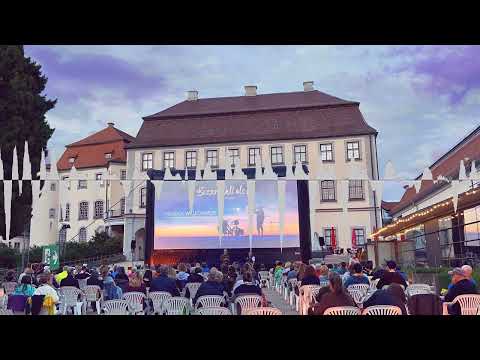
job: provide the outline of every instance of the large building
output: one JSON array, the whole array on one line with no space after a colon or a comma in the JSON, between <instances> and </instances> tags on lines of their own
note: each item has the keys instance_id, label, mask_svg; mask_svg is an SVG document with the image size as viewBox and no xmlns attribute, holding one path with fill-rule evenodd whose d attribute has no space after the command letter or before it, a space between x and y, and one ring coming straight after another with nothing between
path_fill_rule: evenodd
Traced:
<instances>
[{"instance_id":1,"label":"large building","mask_svg":"<svg viewBox=\"0 0 480 360\"><path fill-rule=\"evenodd\" d=\"M126 153L124 149L125 145L132 141L133 137L114 127L114 123L109 123L106 128L72 144L67 145L64 152L56 164L56 168L60 180L47 180L42 190L40 199L41 209L37 217L32 219L30 245L45 245L60 242L70 241L87 242L97 231L106 231L113 235L123 236L124 230L124 217L125 201L122 183L126 178ZM69 229L61 226L68 223Z\"/></svg>"},{"instance_id":2,"label":"large building","mask_svg":"<svg viewBox=\"0 0 480 360\"><path fill-rule=\"evenodd\" d=\"M358 102L344 100L315 90L312 82L305 82L303 91L286 93L257 94L257 86L245 86L244 96L200 99L197 91L188 91L186 100L155 114L145 117L135 140L127 145L127 177L134 178L136 171L145 174L148 169L203 169L208 163L212 168L223 169L231 164L245 168L268 164L273 166L294 164L299 161L308 166L309 171L318 174L333 174L336 179L348 179L354 173L364 173L366 178L350 180L343 186L333 179L317 182L315 186L310 186L310 207L312 222L313 251L320 250L318 236L322 236L327 246L331 244L332 234L339 248L350 248L354 237L358 247L364 245L368 235L381 225L380 199L375 199L369 180L378 179L376 139L377 131L367 124L360 111ZM127 257L131 257L131 242L135 239L136 249L144 247L145 227L146 181L140 179L131 184L132 191L126 202L124 252ZM345 196L348 200L346 205L347 217L342 202Z\"/></svg>"},{"instance_id":3,"label":"large building","mask_svg":"<svg viewBox=\"0 0 480 360\"><path fill-rule=\"evenodd\" d=\"M406 190L399 203L388 203L388 211L393 221L373 235L381 243L389 243L395 246L387 246L383 257L395 258L400 262L405 264L418 263L426 263L431 266L451 265L452 260L467 261L478 261L480 257L480 233L479 229L480 209L480 192L478 188L480 181L480 127L478 127L437 160L425 171L416 178L417 186L405 186Z\"/></svg>"}]
</instances>

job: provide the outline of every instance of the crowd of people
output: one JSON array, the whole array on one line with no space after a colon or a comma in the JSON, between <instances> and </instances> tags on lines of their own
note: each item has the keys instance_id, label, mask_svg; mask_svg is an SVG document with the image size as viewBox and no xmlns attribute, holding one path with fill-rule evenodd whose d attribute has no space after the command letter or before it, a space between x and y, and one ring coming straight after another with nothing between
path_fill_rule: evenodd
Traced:
<instances>
[{"instance_id":1,"label":"crowd of people","mask_svg":"<svg viewBox=\"0 0 480 360\"><path fill-rule=\"evenodd\" d=\"M342 306L358 306L349 294L348 287L357 284L370 284L375 280L377 290L370 294L363 304L363 308L376 305L391 305L399 307L403 314L407 314L407 301L406 290L410 284L407 276L394 261L387 261L385 266L374 269L371 261L361 262L354 258L349 263L308 265L299 261L282 263L278 260L270 270L263 264L256 268L251 260L241 264L237 262L230 263L227 257L218 267L210 267L205 263L186 264L181 262L177 266L159 265L152 269L147 266L135 268L103 265L97 268L89 267L85 264L73 267L65 266L54 274L48 267L41 264L30 265L18 276L13 269L6 274L4 282L17 282L13 295L22 295L25 300L24 305L27 312L37 309L38 314L57 314L60 299L58 290L64 286L96 285L100 287L104 300L122 299L123 294L130 292L140 292L145 294L156 291L165 291L174 296L184 296L191 299L194 306L202 295L219 295L225 297L225 306L234 301L237 296L248 294L256 294L262 297L262 306L270 305L262 289L259 271L270 271L275 284L287 283L291 290L299 295L299 285L323 285L316 296L316 302L309 309L308 313L312 315L323 315L327 308ZM451 283L444 295L443 301L450 302L459 294L477 294L476 283L472 277L473 269L468 265L451 270ZM194 295L190 293L188 283L201 283ZM448 308L450 314L460 314L460 307L456 304ZM41 305L32 302L36 295L43 295ZM292 285L291 279L297 279L297 285ZM96 304L92 303L92 307L95 311Z\"/></svg>"}]
</instances>

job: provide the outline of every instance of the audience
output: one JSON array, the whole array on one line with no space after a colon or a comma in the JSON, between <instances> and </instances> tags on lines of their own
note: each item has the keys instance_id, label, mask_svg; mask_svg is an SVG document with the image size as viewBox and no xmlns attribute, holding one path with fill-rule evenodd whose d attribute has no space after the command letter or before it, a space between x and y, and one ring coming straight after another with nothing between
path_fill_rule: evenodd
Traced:
<instances>
[{"instance_id":1,"label":"audience","mask_svg":"<svg viewBox=\"0 0 480 360\"><path fill-rule=\"evenodd\" d=\"M34 296L38 295L43 296L43 300L41 308L37 315L55 315L57 312L55 304L59 303L59 297L56 291L52 285L52 275L48 273L44 273L39 275L39 286L35 291L33 295ZM33 303L32 305L32 311L33 309Z\"/></svg>"},{"instance_id":2,"label":"audience","mask_svg":"<svg viewBox=\"0 0 480 360\"><path fill-rule=\"evenodd\" d=\"M320 281L316 274L316 272L314 266L310 265L309 265L305 268L305 272L303 277L300 281L302 286L307 285L320 285Z\"/></svg>"},{"instance_id":3,"label":"audience","mask_svg":"<svg viewBox=\"0 0 480 360\"><path fill-rule=\"evenodd\" d=\"M405 308L406 300L405 294L403 289L400 285L396 283L392 283L387 289L383 290L381 289L374 292L367 300L362 303L364 308L371 306L382 305L390 305L399 307L402 311L402 315L407 315L406 306Z\"/></svg>"},{"instance_id":4,"label":"audience","mask_svg":"<svg viewBox=\"0 0 480 360\"><path fill-rule=\"evenodd\" d=\"M353 300L349 294L343 286L342 280L340 276L334 272L329 275L329 283L330 291L322 295L319 303L317 303L313 306L312 313L315 315L323 315L326 309L331 307L348 306L356 306Z\"/></svg>"},{"instance_id":5,"label":"audience","mask_svg":"<svg viewBox=\"0 0 480 360\"><path fill-rule=\"evenodd\" d=\"M79 288L79 284L78 280L74 277L73 272L74 272L74 268L68 268L67 272L67 276L61 280L60 285L60 287L67 286L73 286Z\"/></svg>"},{"instance_id":6,"label":"audience","mask_svg":"<svg viewBox=\"0 0 480 360\"><path fill-rule=\"evenodd\" d=\"M193 304L195 304L199 297L209 295L217 295L224 296L225 289L223 283L222 284L223 278L223 274L219 271L214 268L210 269L210 270L206 281L202 283L193 299Z\"/></svg>"},{"instance_id":7,"label":"audience","mask_svg":"<svg viewBox=\"0 0 480 360\"><path fill-rule=\"evenodd\" d=\"M122 266L118 266L116 269L116 273L113 277L114 280L116 285L122 289L122 292L125 292L128 286L129 282L129 278L125 271L125 268Z\"/></svg>"},{"instance_id":8,"label":"audience","mask_svg":"<svg viewBox=\"0 0 480 360\"><path fill-rule=\"evenodd\" d=\"M164 291L168 292L173 296L180 296L179 291L176 286L175 280L168 276L171 267L165 266L159 266L157 270L158 276L154 278L151 282L150 292L159 291Z\"/></svg>"},{"instance_id":9,"label":"audience","mask_svg":"<svg viewBox=\"0 0 480 360\"><path fill-rule=\"evenodd\" d=\"M32 285L32 278L30 276L26 276L22 277L21 282L21 284L17 285L14 291L14 295L23 295L29 297L33 296L35 289Z\"/></svg>"},{"instance_id":10,"label":"audience","mask_svg":"<svg viewBox=\"0 0 480 360\"><path fill-rule=\"evenodd\" d=\"M84 264L81 268L79 272L75 275L75 277L77 280L81 280L86 279L90 277L90 273L88 273L88 270L86 265Z\"/></svg>"},{"instance_id":11,"label":"audience","mask_svg":"<svg viewBox=\"0 0 480 360\"><path fill-rule=\"evenodd\" d=\"M328 281L329 270L327 266L323 265L319 265L321 266L318 266L318 275L317 273L320 282Z\"/></svg>"},{"instance_id":12,"label":"audience","mask_svg":"<svg viewBox=\"0 0 480 360\"><path fill-rule=\"evenodd\" d=\"M188 281L189 275L187 272L187 267L184 263L180 263L179 265L178 263L178 273L176 273L176 281L177 287L181 290L183 289Z\"/></svg>"},{"instance_id":13,"label":"audience","mask_svg":"<svg viewBox=\"0 0 480 360\"><path fill-rule=\"evenodd\" d=\"M385 271L381 277L377 285L377 289L382 289L383 286L393 284L391 283L396 283L404 286L405 290L408 286L408 285L406 281L402 276L401 274L396 271L397 266L395 262L393 261L388 261L386 265L387 265L387 267Z\"/></svg>"},{"instance_id":14,"label":"audience","mask_svg":"<svg viewBox=\"0 0 480 360\"><path fill-rule=\"evenodd\" d=\"M458 295L471 294L477 294L477 289L474 283L468 278L466 272L461 268L455 268L448 273L453 277L451 281L452 285L445 296L445 302L452 302ZM461 315L461 311L460 306L457 301L457 303L448 306L448 311L450 315Z\"/></svg>"},{"instance_id":15,"label":"audience","mask_svg":"<svg viewBox=\"0 0 480 360\"><path fill-rule=\"evenodd\" d=\"M144 283L141 275L138 271L134 271L129 279L129 283L124 293L133 292L141 292L145 294L146 294L146 287Z\"/></svg>"},{"instance_id":16,"label":"audience","mask_svg":"<svg viewBox=\"0 0 480 360\"><path fill-rule=\"evenodd\" d=\"M361 264L359 263L354 263L353 266L353 274L347 278L347 279L344 284L345 288L347 288L351 285L358 284L365 284L369 285L369 281L367 276L363 273L363 269Z\"/></svg>"},{"instance_id":17,"label":"audience","mask_svg":"<svg viewBox=\"0 0 480 360\"><path fill-rule=\"evenodd\" d=\"M152 277L153 279L153 274L151 270L150 269L146 269L143 276L143 281L147 289L149 289L151 285Z\"/></svg>"}]
</instances>

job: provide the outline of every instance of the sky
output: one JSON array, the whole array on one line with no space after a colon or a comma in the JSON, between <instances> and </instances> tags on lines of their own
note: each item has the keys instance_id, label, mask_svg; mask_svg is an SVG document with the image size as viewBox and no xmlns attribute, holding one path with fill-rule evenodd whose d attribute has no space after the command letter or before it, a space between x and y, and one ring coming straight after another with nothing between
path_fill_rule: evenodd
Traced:
<instances>
[{"instance_id":1,"label":"sky","mask_svg":"<svg viewBox=\"0 0 480 360\"><path fill-rule=\"evenodd\" d=\"M258 93L303 91L303 81L313 80L317 90L348 100L359 101L361 111L367 122L379 132L377 142L381 177L387 161L392 161L399 176L413 179L432 163L480 124L480 62L476 61L480 55L480 46L245 46L78 46L25 46L26 54L42 65L43 72L49 79L45 93L50 98L58 98L57 106L47 113L47 120L55 130L48 147L58 158L65 146L104 128L107 122L113 121L116 127L136 136L142 122L142 117L153 114L184 100L186 90L199 90L199 97L243 96L243 85L258 85ZM385 187L384 200L397 200L403 192L400 184Z\"/></svg>"}]
</instances>

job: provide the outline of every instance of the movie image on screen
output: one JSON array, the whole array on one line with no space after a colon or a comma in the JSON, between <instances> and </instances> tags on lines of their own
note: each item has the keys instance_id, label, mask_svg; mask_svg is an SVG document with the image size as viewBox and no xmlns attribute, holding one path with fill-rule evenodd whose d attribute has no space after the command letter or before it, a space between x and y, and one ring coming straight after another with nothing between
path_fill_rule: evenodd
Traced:
<instances>
[{"instance_id":1,"label":"movie image on screen","mask_svg":"<svg viewBox=\"0 0 480 360\"><path fill-rule=\"evenodd\" d=\"M195 195L192 212L189 208L187 185L181 182L171 181L164 182L160 199L155 199L154 217L155 215L154 249L207 249L230 248L249 248L250 244L248 217L248 208L247 185L246 180L227 180L225 184L224 209L223 221L219 227L217 189L216 181L197 181L195 185ZM255 188L255 213L252 226L252 248L280 248L280 218L278 204L278 193L276 181L256 181ZM297 189L295 181L287 181L286 192L286 198L283 247L299 247L299 240L298 209L297 202Z\"/></svg>"}]
</instances>

